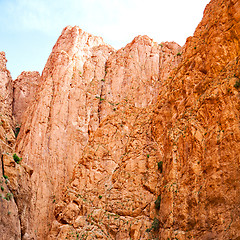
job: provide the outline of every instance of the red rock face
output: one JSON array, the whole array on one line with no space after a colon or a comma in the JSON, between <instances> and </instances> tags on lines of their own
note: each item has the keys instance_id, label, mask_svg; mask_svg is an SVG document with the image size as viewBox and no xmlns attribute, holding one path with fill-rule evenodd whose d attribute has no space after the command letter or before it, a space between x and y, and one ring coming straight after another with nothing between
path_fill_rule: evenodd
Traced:
<instances>
[{"instance_id":1,"label":"red rock face","mask_svg":"<svg viewBox=\"0 0 240 240\"><path fill-rule=\"evenodd\" d=\"M143 108L155 103L163 82L167 79L169 72L177 66L181 59L178 53L181 53L181 47L177 44L173 42L171 43L166 42L166 43L159 44L155 42L147 36L138 36L130 43L125 47L110 56L106 64L106 75L103 80L101 95L101 112L100 117L101 119L119 109L124 109L130 106Z\"/></svg>"},{"instance_id":2,"label":"red rock face","mask_svg":"<svg viewBox=\"0 0 240 240\"><path fill-rule=\"evenodd\" d=\"M183 59L162 85L156 106L140 109L131 104L124 108L117 108L114 114L104 119L91 137L75 170L72 181L68 186L61 201L57 203L55 212L56 221L52 223L52 229L49 239L79 238L128 239L238 239L240 226L239 211L240 202L239 195L239 152L238 148L239 136L239 95L240 75L239 54L240 50L239 1L211 1L205 11L203 20L199 25L193 37L188 39L183 51ZM117 84L110 87L106 83L103 99L115 91L115 100L130 95L129 100L136 99L135 93L124 94L128 87L122 93ZM123 78L118 78L121 86L125 86ZM102 100L103 111L107 104L106 100Z\"/></svg>"},{"instance_id":3,"label":"red rock face","mask_svg":"<svg viewBox=\"0 0 240 240\"><path fill-rule=\"evenodd\" d=\"M23 164L21 165L16 163L13 158L15 141L14 130L14 121L12 115L13 89L12 79L10 74L6 67L6 60L4 52L0 52L0 233L1 239L20 239L28 230L28 221L30 218L28 205L29 206L31 198L31 187L30 174L31 170L27 165Z\"/></svg>"},{"instance_id":4,"label":"red rock face","mask_svg":"<svg viewBox=\"0 0 240 240\"><path fill-rule=\"evenodd\" d=\"M240 202L239 195L239 156L238 152L239 130L239 89L237 83L239 82L240 24L239 12L240 8L239 1L212 1L205 10L203 20L196 30L194 36L188 39L184 49L183 60L172 74L173 78L168 81L164 87L166 94L161 94L153 117L152 132L161 150L161 158L158 160L163 162L163 171L160 190L162 201L158 217L160 224L159 236L163 239L172 238L185 239L189 238L204 239L238 239L240 226L239 211Z\"/></svg>"},{"instance_id":5,"label":"red rock face","mask_svg":"<svg viewBox=\"0 0 240 240\"><path fill-rule=\"evenodd\" d=\"M12 83L12 79L10 74L6 67L6 60L4 52L0 52L0 235L2 239L20 239L21 235L20 222L18 214L18 210L11 191L9 189L9 179L6 179L6 175L8 177L7 171L5 171L3 160L4 155L12 151L13 146L15 142L14 134L12 128L13 124L12 117L12 104L13 98Z\"/></svg>"},{"instance_id":6,"label":"red rock face","mask_svg":"<svg viewBox=\"0 0 240 240\"><path fill-rule=\"evenodd\" d=\"M33 102L35 94L36 94L38 86L40 76L39 72L34 71L36 72L22 72L14 82L13 91L14 94L13 99L14 99L13 106L13 114L15 118L17 125L21 125L23 115L29 105Z\"/></svg>"},{"instance_id":7,"label":"red rock face","mask_svg":"<svg viewBox=\"0 0 240 240\"><path fill-rule=\"evenodd\" d=\"M0 131L1 147L0 151L10 151L10 150L13 146L15 142L15 139L13 129L12 107L13 101L13 85L11 76L9 71L7 70L6 65L7 61L5 57L5 53L4 52L0 52L0 121L1 119L0 126Z\"/></svg>"},{"instance_id":8,"label":"red rock face","mask_svg":"<svg viewBox=\"0 0 240 240\"><path fill-rule=\"evenodd\" d=\"M23 163L27 163L34 169L24 168L33 181L30 185L23 176L21 184L16 184L16 175L23 170L13 171L11 158L4 157L9 174L12 178L12 189L18 193L24 184L32 186L31 195L28 188L22 192L32 197L29 205L29 198L25 198L21 207L21 222L27 219L22 226L22 233L25 239L142 239L239 239L240 220L239 215L240 197L239 153L239 131L240 41L240 5L238 0L213 0L206 8L203 19L196 29L193 37L188 38L183 48L173 42L157 44L147 36L138 36L124 48L116 51L101 39L84 32L78 27L66 27L56 43L43 71L33 102L31 94L19 98L19 105L15 114L22 124L15 150L20 153ZM5 134L13 135L11 117L12 101L12 83L6 68L6 62L3 52L0 56L1 78L0 88L4 90L0 100L0 110L7 116L4 127L0 127L1 139L12 151L15 140L6 142ZM26 108L24 104L29 105L23 117L21 111ZM32 87L23 85L27 89Z\"/></svg>"},{"instance_id":9,"label":"red rock face","mask_svg":"<svg viewBox=\"0 0 240 240\"><path fill-rule=\"evenodd\" d=\"M33 167L34 171L32 178L33 182L33 190L37 197L33 199L32 209L34 215L31 235L35 233L43 239L51 221L53 213L52 205L54 200L58 199L62 189L70 179L73 168L82 152L82 150L88 140L88 123L91 112L97 112L98 105L96 101L94 92L94 97L86 91L91 83L98 86L102 81L96 82L98 79L102 79L105 73L105 62L108 56L113 50L112 48L103 43L102 39L83 32L77 27L68 27L63 30L62 34L55 45L42 74L40 81L40 87L34 103L28 109L22 125L17 146L17 150L23 158L24 162L28 163ZM89 76L83 77L83 71L84 65L88 59L92 66L89 70ZM96 74L94 69L95 65L98 69ZM93 90L99 92L98 87ZM93 103L88 105L87 102Z\"/></svg>"},{"instance_id":10,"label":"red rock face","mask_svg":"<svg viewBox=\"0 0 240 240\"><path fill-rule=\"evenodd\" d=\"M161 82L160 77L167 77L168 72L182 59L177 54L180 50L180 46L174 43L165 43L159 45L146 36L136 38L133 42L117 52L112 48L104 43L102 39L84 32L77 27L66 27L54 47L42 74L40 81L40 87L34 102L25 115L17 143L17 151L23 156L23 161L29 164L34 170L33 177L33 188L38 197L33 200L34 225L33 232L37 227L38 237L44 238L49 228L47 226L53 220L53 203L58 200L62 190L71 177L74 167L79 160L88 141L89 135L95 131L101 122L107 115L112 114L119 109L123 110L133 106L144 107L156 101ZM140 78L141 85L136 84ZM142 99L138 96L142 93Z\"/></svg>"},{"instance_id":11,"label":"red rock face","mask_svg":"<svg viewBox=\"0 0 240 240\"><path fill-rule=\"evenodd\" d=\"M5 53L4 52L0 52L0 80L1 78L0 87L0 93L1 91L0 98L0 112L4 113L8 116L11 117L12 115L12 104L13 98L12 79L10 73L7 69L6 66L7 61L5 57Z\"/></svg>"}]
</instances>

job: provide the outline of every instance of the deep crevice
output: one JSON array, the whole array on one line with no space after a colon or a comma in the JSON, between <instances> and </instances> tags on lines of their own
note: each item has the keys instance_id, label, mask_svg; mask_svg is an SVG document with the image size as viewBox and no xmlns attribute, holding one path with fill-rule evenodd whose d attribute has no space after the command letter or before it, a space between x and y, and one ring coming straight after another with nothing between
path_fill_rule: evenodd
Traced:
<instances>
[{"instance_id":1,"label":"deep crevice","mask_svg":"<svg viewBox=\"0 0 240 240\"><path fill-rule=\"evenodd\" d=\"M105 81L101 81L101 86L99 99L98 108L98 116L99 124L100 126L101 118L100 114L101 110L101 105L103 100L104 102L104 98L102 98L103 94L103 88ZM107 61L105 64L105 69L104 80L107 74L107 70L108 66L107 65Z\"/></svg>"},{"instance_id":2,"label":"deep crevice","mask_svg":"<svg viewBox=\"0 0 240 240\"><path fill-rule=\"evenodd\" d=\"M2 171L2 176L4 176L4 166L3 159L3 155L1 153L1 157Z\"/></svg>"}]
</instances>

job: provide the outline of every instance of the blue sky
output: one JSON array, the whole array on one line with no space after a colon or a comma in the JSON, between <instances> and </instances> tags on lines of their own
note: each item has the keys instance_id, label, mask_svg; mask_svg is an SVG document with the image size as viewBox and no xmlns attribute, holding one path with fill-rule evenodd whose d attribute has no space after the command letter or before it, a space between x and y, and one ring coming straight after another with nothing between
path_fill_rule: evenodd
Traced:
<instances>
[{"instance_id":1,"label":"blue sky","mask_svg":"<svg viewBox=\"0 0 240 240\"><path fill-rule=\"evenodd\" d=\"M147 35L158 42L167 41L174 41L183 46L187 37L193 35L195 29L202 18L204 8L210 0L105 0L0 0L0 7L1 11L0 20L0 51L5 51L8 62L7 66L14 80L22 71L37 71L41 72L53 47L63 28L68 25L77 25L84 30L94 35L103 37L104 41L117 49L123 47L133 39L136 35Z\"/></svg>"}]
</instances>

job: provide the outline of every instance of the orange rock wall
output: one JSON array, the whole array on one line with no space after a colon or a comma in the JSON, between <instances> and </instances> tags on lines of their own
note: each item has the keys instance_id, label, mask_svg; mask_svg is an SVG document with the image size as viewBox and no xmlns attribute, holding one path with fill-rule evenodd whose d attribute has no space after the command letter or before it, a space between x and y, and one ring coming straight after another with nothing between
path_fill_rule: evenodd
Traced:
<instances>
[{"instance_id":1,"label":"orange rock wall","mask_svg":"<svg viewBox=\"0 0 240 240\"><path fill-rule=\"evenodd\" d=\"M16 122L19 127L21 126L23 114L24 114L28 106L32 103L38 87L40 75L39 72L34 71L36 72L22 72L18 77L13 83L13 114L15 118Z\"/></svg>"},{"instance_id":2,"label":"orange rock wall","mask_svg":"<svg viewBox=\"0 0 240 240\"><path fill-rule=\"evenodd\" d=\"M0 153L3 166L0 175L7 173L10 181L1 186L7 189L4 196L11 191L17 204L0 199L1 222L12 221L14 228L4 230L4 225L0 225L0 231L6 239L14 229L15 239L19 239L22 233L22 239L152 239L239 239L240 221L239 217L240 199L239 149L240 73L240 5L238 0L212 0L205 9L203 19L197 28L193 36L188 38L183 48L172 41L158 44L146 36L138 36L125 47L117 51L103 42L102 38L84 32L78 27L66 27L57 41L40 78L38 73L22 73L14 84L15 92L10 74L6 68L5 53L0 53L0 121ZM12 106L18 123L22 124L15 148L14 120L12 116ZM12 155L15 151L23 158L20 166L13 160ZM10 206L14 214L10 217L5 215Z\"/></svg>"},{"instance_id":3,"label":"orange rock wall","mask_svg":"<svg viewBox=\"0 0 240 240\"><path fill-rule=\"evenodd\" d=\"M163 43L159 45L146 36L136 38L123 49L116 52L113 48L104 43L102 39L83 32L79 27L66 27L57 41L49 58L39 81L39 88L33 104L28 109L24 117L16 148L22 157L24 162L30 165L34 171L32 176L33 182L33 190L36 195L32 202L32 211L35 215L32 232L36 232L39 238L44 238L49 230L49 226L53 219L54 202L59 200L62 190L72 177L74 167L78 162L89 139L89 135L94 133L103 119L119 110L121 112L131 106L144 107L156 101L158 92L162 83L160 76L166 77L170 70L176 67L181 58L177 53L182 49L175 43Z\"/></svg>"},{"instance_id":4,"label":"orange rock wall","mask_svg":"<svg viewBox=\"0 0 240 240\"><path fill-rule=\"evenodd\" d=\"M74 239L78 236L83 239L157 239L238 239L240 226L239 211L240 202L239 195L239 156L238 152L239 132L239 90L235 85L240 80L239 71L240 67L239 62L239 1L211 1L205 10L203 19L196 30L194 36L188 39L183 49L183 59L166 80L162 82L160 94L156 104L140 110L137 105L131 105L124 109L116 109L115 114L106 118L91 137L87 146L61 201L57 203L55 211L56 220L52 223L52 229L49 239L64 238ZM136 99L136 95L130 94L130 99ZM119 96L124 95L116 86L116 91L120 92Z\"/></svg>"}]
</instances>

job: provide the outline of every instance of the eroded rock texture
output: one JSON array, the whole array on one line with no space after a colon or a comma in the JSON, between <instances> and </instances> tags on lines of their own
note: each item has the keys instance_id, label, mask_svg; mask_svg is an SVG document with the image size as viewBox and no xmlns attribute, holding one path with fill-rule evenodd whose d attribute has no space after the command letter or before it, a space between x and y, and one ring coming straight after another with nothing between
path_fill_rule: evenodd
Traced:
<instances>
[{"instance_id":1,"label":"eroded rock texture","mask_svg":"<svg viewBox=\"0 0 240 240\"><path fill-rule=\"evenodd\" d=\"M14 93L13 100L13 114L15 118L16 122L19 127L21 126L22 118L27 108L33 101L38 88L39 80L40 76L39 72L33 71L34 72L27 71L29 72L22 72L14 82L13 85L13 95Z\"/></svg>"},{"instance_id":2,"label":"eroded rock texture","mask_svg":"<svg viewBox=\"0 0 240 240\"><path fill-rule=\"evenodd\" d=\"M52 225L52 229L49 239L77 239L190 239L238 239L240 226L239 211L240 202L239 155L239 106L240 64L239 60L240 44L240 8L239 1L225 1L215 0L208 5L204 13L204 17L193 37L189 38L183 50L183 59L162 84L157 103L153 106L141 105L147 107L141 109L138 101L123 108L116 108L114 114L110 115L101 122L98 129L91 136L82 157L74 171L72 181L67 187L61 201L56 203L55 214L56 219ZM114 89L104 84L101 106L103 110L107 103L105 97L109 102ZM114 99L128 97L116 86ZM130 93L129 102L137 98L137 93ZM106 82L112 71L107 68ZM124 80L119 82L124 86ZM130 82L135 77L129 78Z\"/></svg>"},{"instance_id":3,"label":"eroded rock texture","mask_svg":"<svg viewBox=\"0 0 240 240\"><path fill-rule=\"evenodd\" d=\"M178 54L181 50L180 46L175 43L163 43L159 45L146 36L136 38L123 49L116 52L101 39L84 32L79 27L66 27L54 47L42 74L35 102L28 108L23 121L17 144L17 150L23 158L23 162L28 163L34 170L32 177L33 181L33 192L32 211L34 215L34 222L32 232L37 233L38 238L45 238L53 219L53 212L54 206L67 182L71 179L74 167L78 162L89 139L89 135L95 131L106 117L116 112L123 113L132 107L145 107L152 103L156 102L158 93L162 84L161 77L167 78L169 71L175 67L181 58ZM110 167L111 171L115 168Z\"/></svg>"},{"instance_id":4,"label":"eroded rock texture","mask_svg":"<svg viewBox=\"0 0 240 240\"><path fill-rule=\"evenodd\" d=\"M204 13L204 18L197 28L193 37L189 38L186 43L182 61L177 70L172 73L173 78L163 87L165 94L161 94L153 117L152 132L161 151L161 157L158 161L163 161L163 172L160 190L162 201L158 218L160 222L159 236L163 239L176 237L180 239L194 238L199 239L240 239L240 222L239 213L240 202L239 193L240 187L239 162L239 105L239 94L240 68L239 56L240 50L240 6L239 1L219 1L215 0L208 5Z\"/></svg>"},{"instance_id":5,"label":"eroded rock texture","mask_svg":"<svg viewBox=\"0 0 240 240\"><path fill-rule=\"evenodd\" d=\"M26 164L21 165L16 163L13 158L15 140L14 127L14 120L12 116L13 89L12 85L13 85L11 76L6 67L6 60L4 52L0 52L0 129L0 235L2 240L12 240L21 239L22 236L27 228L29 216L28 207L30 202L31 194L30 168Z\"/></svg>"},{"instance_id":6,"label":"eroded rock texture","mask_svg":"<svg viewBox=\"0 0 240 240\"><path fill-rule=\"evenodd\" d=\"M9 72L6 68L6 60L4 52L0 52L0 189L0 234L2 239L20 239L21 235L20 226L20 222L18 216L18 212L17 207L13 199L13 196L8 187L7 184L9 181L5 172L4 171L3 158L3 154L11 151L15 140L14 134L12 130L12 123L13 125L12 116L12 102L13 98L12 85L12 80L11 76Z\"/></svg>"},{"instance_id":7,"label":"eroded rock texture","mask_svg":"<svg viewBox=\"0 0 240 240\"><path fill-rule=\"evenodd\" d=\"M6 68L5 53L0 53L0 141L1 169L0 173L2 188L0 233L6 239L49 239L202 239L231 239L236 240L240 238L240 176L239 172L240 110L240 3L236 0L212 0L205 10L203 19L196 29L193 37L188 38L183 48L173 42L157 44L147 36L138 36L124 48L116 51L101 39L84 32L78 27L66 27L54 47L41 76L37 73L23 73L15 82L15 95L11 77ZM14 122L12 115L12 102L18 123L22 123L15 150ZM22 157L20 164L13 160L14 151ZM12 229L6 222L12 222ZM8 180L4 179L3 175L8 176ZM27 81L31 77L34 81Z\"/></svg>"},{"instance_id":8,"label":"eroded rock texture","mask_svg":"<svg viewBox=\"0 0 240 240\"><path fill-rule=\"evenodd\" d=\"M1 119L0 126L0 141L1 146L0 150L3 151L11 150L15 142L15 139L13 129L12 109L13 97L13 82L9 71L7 70L6 65L7 61L4 52L0 52L0 121Z\"/></svg>"}]
</instances>

